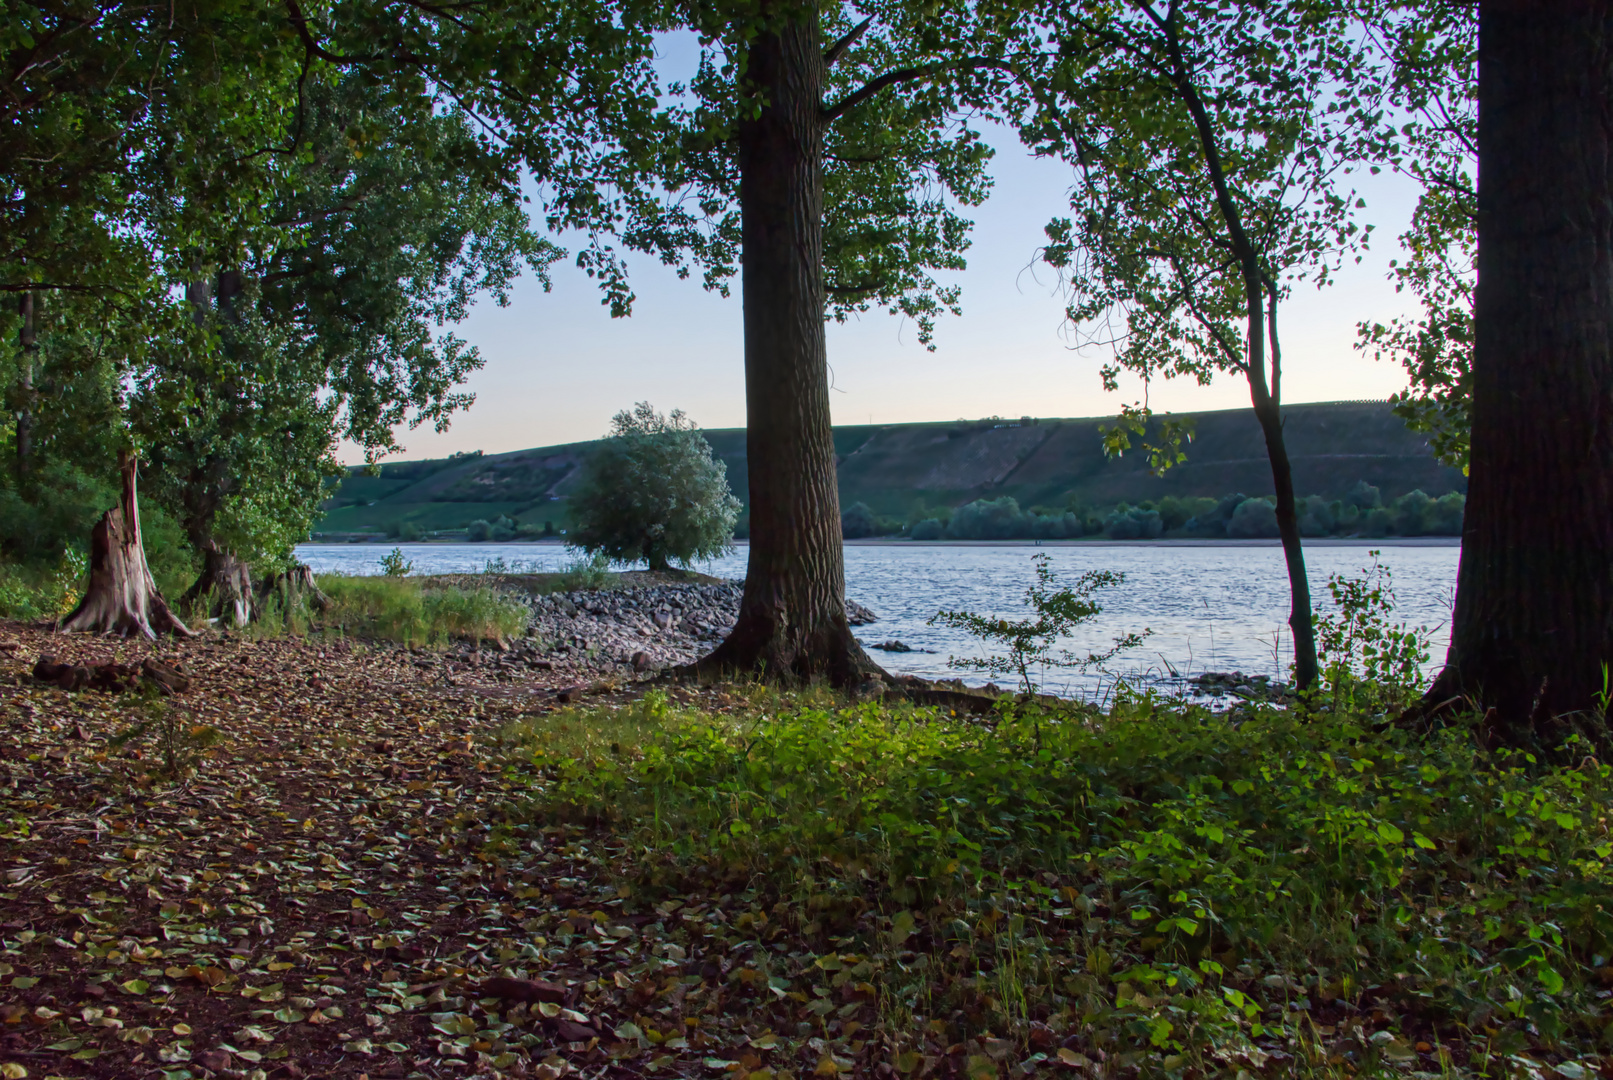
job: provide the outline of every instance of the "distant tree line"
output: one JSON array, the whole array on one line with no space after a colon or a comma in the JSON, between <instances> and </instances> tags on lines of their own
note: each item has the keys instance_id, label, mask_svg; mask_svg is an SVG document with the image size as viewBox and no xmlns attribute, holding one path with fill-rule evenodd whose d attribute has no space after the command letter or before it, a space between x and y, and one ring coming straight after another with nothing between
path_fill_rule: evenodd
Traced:
<instances>
[{"instance_id":1,"label":"distant tree line","mask_svg":"<svg viewBox=\"0 0 1613 1080\"><path fill-rule=\"evenodd\" d=\"M918 503L905 520L878 516L866 503L856 502L841 515L844 539L905 535L916 540L994 540L1106 538L1113 539L1148 539L1164 537L1217 538L1275 538L1279 536L1274 499L1234 493L1219 498L1170 496L1133 505L1123 502L1104 510L1079 506L1022 508L1013 497L974 501L956 508L930 508ZM1302 536L1460 536L1466 496L1455 492L1435 498L1417 489L1385 504L1379 488L1361 481L1342 498L1329 500L1317 494L1297 500Z\"/></svg>"}]
</instances>

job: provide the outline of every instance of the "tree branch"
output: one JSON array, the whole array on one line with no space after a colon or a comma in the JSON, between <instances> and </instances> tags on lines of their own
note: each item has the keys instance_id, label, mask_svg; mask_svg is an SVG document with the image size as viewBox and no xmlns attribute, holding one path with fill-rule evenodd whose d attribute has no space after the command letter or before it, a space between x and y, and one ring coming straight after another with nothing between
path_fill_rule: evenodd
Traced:
<instances>
[{"instance_id":1,"label":"tree branch","mask_svg":"<svg viewBox=\"0 0 1613 1080\"><path fill-rule=\"evenodd\" d=\"M899 69L888 72L872 80L834 104L825 106L819 111L823 122L832 122L889 87L909 82L926 81L938 75L951 71L987 70L994 69L1012 73L1012 66L1005 61L988 57L971 57L919 67Z\"/></svg>"},{"instance_id":2,"label":"tree branch","mask_svg":"<svg viewBox=\"0 0 1613 1080\"><path fill-rule=\"evenodd\" d=\"M869 16L830 46L823 54L823 62L825 69L831 68L861 37L873 23L875 17Z\"/></svg>"}]
</instances>

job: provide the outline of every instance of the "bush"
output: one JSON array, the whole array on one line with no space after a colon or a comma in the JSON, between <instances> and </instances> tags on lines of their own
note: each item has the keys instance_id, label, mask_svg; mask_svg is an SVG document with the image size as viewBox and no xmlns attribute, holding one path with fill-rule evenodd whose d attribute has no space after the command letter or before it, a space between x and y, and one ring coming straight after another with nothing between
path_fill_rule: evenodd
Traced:
<instances>
[{"instance_id":1,"label":"bush","mask_svg":"<svg viewBox=\"0 0 1613 1080\"><path fill-rule=\"evenodd\" d=\"M1334 532L1337 524L1333 506L1318 496L1313 495L1301 501L1296 509L1299 516L1299 529L1302 536L1311 537L1329 536Z\"/></svg>"},{"instance_id":2,"label":"bush","mask_svg":"<svg viewBox=\"0 0 1613 1080\"><path fill-rule=\"evenodd\" d=\"M28 564L0 564L0 617L29 621L58 618L70 612L79 600L86 577L88 557L75 550L68 550L54 565L38 560Z\"/></svg>"},{"instance_id":3,"label":"bush","mask_svg":"<svg viewBox=\"0 0 1613 1080\"><path fill-rule=\"evenodd\" d=\"M1382 506L1381 494L1379 489L1363 480L1357 483L1348 494L1344 501L1364 513Z\"/></svg>"},{"instance_id":4,"label":"bush","mask_svg":"<svg viewBox=\"0 0 1613 1080\"><path fill-rule=\"evenodd\" d=\"M1226 535L1232 538L1273 538L1280 534L1273 504L1263 499L1246 499L1238 505L1227 524Z\"/></svg>"},{"instance_id":5,"label":"bush","mask_svg":"<svg viewBox=\"0 0 1613 1080\"><path fill-rule=\"evenodd\" d=\"M844 512L841 519L842 535L844 539L855 539L871 537L877 534L878 524L872 509L862 502L857 502Z\"/></svg>"},{"instance_id":6,"label":"bush","mask_svg":"<svg viewBox=\"0 0 1613 1080\"><path fill-rule=\"evenodd\" d=\"M620 412L613 418L612 433L587 460L581 485L570 499L575 526L570 542L623 564L644 560L651 569L666 570L674 560L687 567L694 559L714 557L730 549L740 505L728 488L725 465L712 457L711 447L695 425L677 410L665 418L641 401L632 413Z\"/></svg>"},{"instance_id":7,"label":"bush","mask_svg":"<svg viewBox=\"0 0 1613 1080\"><path fill-rule=\"evenodd\" d=\"M1457 492L1450 492L1436 500L1431 514L1430 532L1435 535L1452 536L1462 536L1465 510L1465 495Z\"/></svg>"},{"instance_id":8,"label":"bush","mask_svg":"<svg viewBox=\"0 0 1613 1080\"><path fill-rule=\"evenodd\" d=\"M1163 533L1164 527L1160 513L1156 510L1129 507L1123 503L1104 519L1103 530L1106 536L1115 539L1155 539Z\"/></svg>"},{"instance_id":9,"label":"bush","mask_svg":"<svg viewBox=\"0 0 1613 1080\"><path fill-rule=\"evenodd\" d=\"M1018 538L1025 527L1024 518L1016 499L1005 496L994 501L978 500L956 509L953 513L948 529L949 537L956 539L978 540Z\"/></svg>"},{"instance_id":10,"label":"bush","mask_svg":"<svg viewBox=\"0 0 1613 1080\"><path fill-rule=\"evenodd\" d=\"M1191 520L1214 513L1218 502L1214 499L1198 497L1179 498L1175 496L1167 496L1160 501L1158 507L1163 527L1166 532L1172 532L1185 528Z\"/></svg>"},{"instance_id":11,"label":"bush","mask_svg":"<svg viewBox=\"0 0 1613 1080\"><path fill-rule=\"evenodd\" d=\"M389 538L401 540L405 542L416 542L424 538L424 530L417 522L395 521L387 527L386 534Z\"/></svg>"},{"instance_id":12,"label":"bush","mask_svg":"<svg viewBox=\"0 0 1613 1080\"><path fill-rule=\"evenodd\" d=\"M942 539L945 531L940 519L931 517L918 522L911 528L911 535L914 540L932 541Z\"/></svg>"},{"instance_id":13,"label":"bush","mask_svg":"<svg viewBox=\"0 0 1613 1080\"><path fill-rule=\"evenodd\" d=\"M1210 537L1227 535L1227 526L1238 506L1245 502L1248 497L1240 493L1226 495L1215 501L1213 508L1199 512L1185 524L1184 530L1188 535Z\"/></svg>"},{"instance_id":14,"label":"bush","mask_svg":"<svg viewBox=\"0 0 1613 1080\"><path fill-rule=\"evenodd\" d=\"M486 542L491 538L493 526L486 519L478 519L470 523L467 527L467 539L471 542L479 543Z\"/></svg>"}]
</instances>

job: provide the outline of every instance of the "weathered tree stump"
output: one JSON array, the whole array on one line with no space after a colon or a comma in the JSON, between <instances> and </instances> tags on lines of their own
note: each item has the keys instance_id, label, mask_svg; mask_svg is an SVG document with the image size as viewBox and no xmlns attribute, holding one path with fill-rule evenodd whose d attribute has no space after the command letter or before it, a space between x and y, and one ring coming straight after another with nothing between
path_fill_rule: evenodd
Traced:
<instances>
[{"instance_id":1,"label":"weathered tree stump","mask_svg":"<svg viewBox=\"0 0 1613 1080\"><path fill-rule=\"evenodd\" d=\"M182 608L191 608L206 601L208 618L226 620L235 627L245 627L255 616L250 568L232 552L223 549L210 540L203 548L204 565L201 574L181 599Z\"/></svg>"},{"instance_id":2,"label":"weathered tree stump","mask_svg":"<svg viewBox=\"0 0 1613 1080\"><path fill-rule=\"evenodd\" d=\"M175 616L157 588L144 553L139 520L136 480L138 460L127 452L121 452L122 494L120 505L107 511L93 529L89 586L78 606L61 622L61 630L71 632L113 633L126 637L136 633L154 640L160 632L186 637L194 634Z\"/></svg>"},{"instance_id":3,"label":"weathered tree stump","mask_svg":"<svg viewBox=\"0 0 1613 1080\"><path fill-rule=\"evenodd\" d=\"M287 570L271 575L259 583L259 608L271 597L278 597L282 611L294 611L305 607L314 611L322 612L329 609L333 602L318 586L311 567L305 564L295 564Z\"/></svg>"}]
</instances>

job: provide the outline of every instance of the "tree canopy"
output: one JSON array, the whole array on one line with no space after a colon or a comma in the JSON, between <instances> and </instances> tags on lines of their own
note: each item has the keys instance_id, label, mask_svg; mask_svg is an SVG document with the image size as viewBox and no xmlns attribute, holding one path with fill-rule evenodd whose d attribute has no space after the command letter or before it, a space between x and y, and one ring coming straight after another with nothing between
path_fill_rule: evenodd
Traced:
<instances>
[{"instance_id":1,"label":"tree canopy","mask_svg":"<svg viewBox=\"0 0 1613 1080\"><path fill-rule=\"evenodd\" d=\"M674 560L686 568L695 560L713 558L730 550L740 506L727 485L725 464L713 458L710 445L693 422L679 409L664 417L647 402L640 402L633 411L620 411L612 420L611 434L587 460L581 484L570 498L574 526L568 538L572 545L621 563L645 562L651 570L667 570Z\"/></svg>"}]
</instances>

